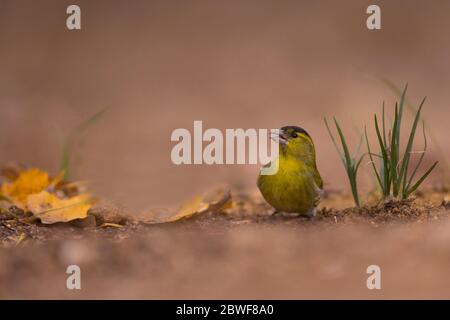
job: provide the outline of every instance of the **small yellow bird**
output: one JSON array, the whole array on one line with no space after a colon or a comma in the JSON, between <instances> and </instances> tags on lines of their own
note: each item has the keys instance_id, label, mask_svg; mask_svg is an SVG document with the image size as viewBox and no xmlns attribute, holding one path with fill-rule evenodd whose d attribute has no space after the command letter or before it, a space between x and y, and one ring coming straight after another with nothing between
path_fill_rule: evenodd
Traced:
<instances>
[{"instance_id":1,"label":"small yellow bird","mask_svg":"<svg viewBox=\"0 0 450 320\"><path fill-rule=\"evenodd\" d=\"M279 134L270 137L279 143L279 157L273 161L278 161L278 171L272 175L266 175L260 174L257 183L258 187L266 201L275 208L274 214L279 212L292 213L296 213L310 217L316 216L316 207L323 192L323 182L316 165L315 150L313 142L309 134L302 128L295 126L285 126L280 129ZM272 164L270 163L265 166L266 168Z\"/></svg>"}]
</instances>

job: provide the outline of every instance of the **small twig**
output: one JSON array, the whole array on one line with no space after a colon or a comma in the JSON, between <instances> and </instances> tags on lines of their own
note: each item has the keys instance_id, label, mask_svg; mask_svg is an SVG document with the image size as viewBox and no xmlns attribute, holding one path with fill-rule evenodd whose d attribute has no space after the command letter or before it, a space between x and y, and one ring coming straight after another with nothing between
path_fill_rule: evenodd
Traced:
<instances>
[{"instance_id":1,"label":"small twig","mask_svg":"<svg viewBox=\"0 0 450 320\"><path fill-rule=\"evenodd\" d=\"M7 224L7 221L1 221L0 223L6 228L10 230L15 232L16 230L11 227Z\"/></svg>"}]
</instances>

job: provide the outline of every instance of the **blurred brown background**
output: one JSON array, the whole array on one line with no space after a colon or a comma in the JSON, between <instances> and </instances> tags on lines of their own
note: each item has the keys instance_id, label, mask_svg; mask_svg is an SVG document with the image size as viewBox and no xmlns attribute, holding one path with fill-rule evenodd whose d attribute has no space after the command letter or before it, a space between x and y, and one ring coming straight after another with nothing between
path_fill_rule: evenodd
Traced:
<instances>
[{"instance_id":1,"label":"blurred brown background","mask_svg":"<svg viewBox=\"0 0 450 320\"><path fill-rule=\"evenodd\" d=\"M124 1L0 0L0 162L17 161L56 172L59 164L61 142L64 136L79 123L102 108L109 107L109 111L86 135L74 158L74 174L76 179L90 179L97 194L137 210L160 206L175 206L186 198L217 186L254 187L258 166L175 166L170 161L171 131L181 127L191 129L194 120L203 120L204 128L274 128L290 124L300 125L310 132L316 143L318 164L328 189L347 189L345 175L323 124L323 117L338 116L352 142L356 142L357 132L372 121L373 113L380 111L382 99L390 109L397 97L375 77L384 77L400 85L410 82L410 99L417 103L422 96L428 96L424 116L442 151L438 153L436 143L430 142L428 163L435 159L449 154L448 133L450 68L449 1L298 1ZM379 32L366 29L366 6L377 3L382 8L382 28ZM73 3L80 5L82 12L82 31L66 30L66 7ZM366 188L370 187L371 169L365 165L360 176ZM442 173L435 171L432 181L441 182Z\"/></svg>"}]
</instances>

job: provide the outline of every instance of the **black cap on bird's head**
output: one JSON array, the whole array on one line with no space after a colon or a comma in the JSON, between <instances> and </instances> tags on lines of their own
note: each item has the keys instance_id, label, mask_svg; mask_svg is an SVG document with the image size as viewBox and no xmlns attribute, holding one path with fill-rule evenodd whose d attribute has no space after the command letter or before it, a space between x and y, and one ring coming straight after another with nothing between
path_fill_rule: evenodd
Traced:
<instances>
[{"instance_id":1,"label":"black cap on bird's head","mask_svg":"<svg viewBox=\"0 0 450 320\"><path fill-rule=\"evenodd\" d=\"M280 131L283 132L287 133L294 137L295 137L295 134L303 134L309 137L310 137L306 130L303 129L303 128L296 126L285 126L281 128Z\"/></svg>"},{"instance_id":2,"label":"black cap on bird's head","mask_svg":"<svg viewBox=\"0 0 450 320\"><path fill-rule=\"evenodd\" d=\"M296 126L284 126L279 130L279 134L277 135L272 135L272 139L283 145L287 144L287 142L291 139L296 138L301 134L306 136L310 138L310 136L307 132L307 131L300 127Z\"/></svg>"}]
</instances>

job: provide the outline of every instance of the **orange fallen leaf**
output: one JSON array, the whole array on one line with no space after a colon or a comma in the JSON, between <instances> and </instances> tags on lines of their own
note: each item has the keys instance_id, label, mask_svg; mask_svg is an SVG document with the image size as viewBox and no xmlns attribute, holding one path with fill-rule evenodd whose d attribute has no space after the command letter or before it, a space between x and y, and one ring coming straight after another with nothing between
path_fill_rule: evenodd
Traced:
<instances>
[{"instance_id":1,"label":"orange fallen leaf","mask_svg":"<svg viewBox=\"0 0 450 320\"><path fill-rule=\"evenodd\" d=\"M195 196L187 202L184 203L179 209L176 214L170 217L165 221L167 222L171 222L179 220L185 218L187 218L197 213L203 212L208 208L208 204L204 202L203 203L203 198L200 196Z\"/></svg>"},{"instance_id":2,"label":"orange fallen leaf","mask_svg":"<svg viewBox=\"0 0 450 320\"><path fill-rule=\"evenodd\" d=\"M204 196L204 201L208 203L209 204L208 209L208 211L223 211L223 210L232 208L236 205L232 199L231 195L229 191L224 191L221 189L219 189L212 192L208 193Z\"/></svg>"},{"instance_id":3,"label":"orange fallen leaf","mask_svg":"<svg viewBox=\"0 0 450 320\"><path fill-rule=\"evenodd\" d=\"M17 163L11 163L7 165L6 165L1 168L1 175L8 179L8 180L12 181L16 180L19 175L20 172L24 170L24 167L21 165Z\"/></svg>"},{"instance_id":4,"label":"orange fallen leaf","mask_svg":"<svg viewBox=\"0 0 450 320\"><path fill-rule=\"evenodd\" d=\"M62 182L65 174L65 171L63 170L61 170L56 177L53 178L49 184L47 188L47 189L52 190L56 188L56 186Z\"/></svg>"},{"instance_id":5,"label":"orange fallen leaf","mask_svg":"<svg viewBox=\"0 0 450 320\"><path fill-rule=\"evenodd\" d=\"M87 213L91 206L92 200L87 193L81 193L81 188L74 182L63 181L65 171L61 171L57 176L53 178L46 172L36 168L32 168L25 170L11 170L7 171L10 182L3 183L0 187L0 197L3 206L7 201L9 207L12 204L25 211L29 211L34 215L28 218L31 221L38 219L43 223L48 224L59 222L66 222L78 219L83 219L87 217Z\"/></svg>"},{"instance_id":6,"label":"orange fallen leaf","mask_svg":"<svg viewBox=\"0 0 450 320\"><path fill-rule=\"evenodd\" d=\"M39 192L41 193L29 195L27 199L27 208L34 216L40 219L43 224L51 224L59 222L66 222L78 219L83 219L87 217L88 211L91 207L90 199L89 195L84 194L65 199L61 199L54 195L46 191Z\"/></svg>"},{"instance_id":7,"label":"orange fallen leaf","mask_svg":"<svg viewBox=\"0 0 450 320\"><path fill-rule=\"evenodd\" d=\"M198 214L204 213L208 211L218 211L225 207L229 204L231 200L231 196L229 192L218 191L212 195L210 194L204 197L200 196L196 196L191 199L183 204L181 206L175 213L165 210L159 210L153 213L150 218L146 219L146 223L154 224L161 223L174 222L179 220L186 219Z\"/></svg>"},{"instance_id":8,"label":"orange fallen leaf","mask_svg":"<svg viewBox=\"0 0 450 320\"><path fill-rule=\"evenodd\" d=\"M50 182L49 176L47 172L42 171L36 168L30 168L32 169L25 170L19 173L18 177L14 181L10 182L6 182L2 184L1 188L1 192L2 196L12 200L16 206L22 209L26 209L24 207L27 197L31 194L39 193L49 186Z\"/></svg>"},{"instance_id":9,"label":"orange fallen leaf","mask_svg":"<svg viewBox=\"0 0 450 320\"><path fill-rule=\"evenodd\" d=\"M27 200L28 196L39 193L45 190L47 191L54 192L57 185L61 183L65 172L61 171L55 178L50 177L48 173L36 168L32 168L21 171L18 171L16 175L9 174L9 178L16 177L12 181L3 183L0 188L0 200L8 201L23 210L26 210Z\"/></svg>"}]
</instances>

